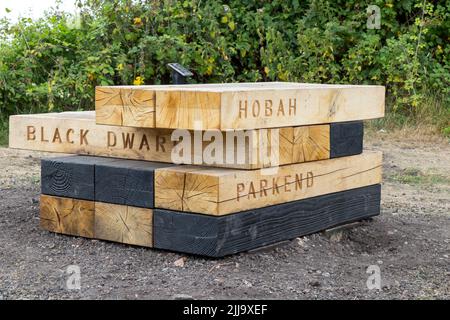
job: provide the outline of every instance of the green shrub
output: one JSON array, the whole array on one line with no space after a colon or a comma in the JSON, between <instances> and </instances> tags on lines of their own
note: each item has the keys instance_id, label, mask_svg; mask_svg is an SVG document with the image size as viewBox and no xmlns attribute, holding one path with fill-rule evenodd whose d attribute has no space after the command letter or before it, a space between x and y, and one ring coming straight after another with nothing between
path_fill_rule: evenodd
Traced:
<instances>
[{"instance_id":1,"label":"green shrub","mask_svg":"<svg viewBox=\"0 0 450 320\"><path fill-rule=\"evenodd\" d=\"M7 117L3 116L0 116L0 147L2 146L6 146L8 143L8 124Z\"/></svg>"},{"instance_id":2,"label":"green shrub","mask_svg":"<svg viewBox=\"0 0 450 320\"><path fill-rule=\"evenodd\" d=\"M183 1L79 0L80 19L75 22L72 15L53 10L40 20L21 19L18 23L10 24L6 19L0 20L0 110L2 114L92 109L95 85L130 84L158 84L170 82L170 72L165 65L170 62L179 62L194 70L194 82L288 81L387 85L389 110L409 117L418 114L427 102L427 97L431 91L446 115L450 109L450 0L438 1L421 0L381 1L273 0L224 1L225 5L215 0L187 0ZM368 29L366 9L369 4L381 7L381 29ZM446 128L450 125L447 121L440 125Z\"/></svg>"}]
</instances>

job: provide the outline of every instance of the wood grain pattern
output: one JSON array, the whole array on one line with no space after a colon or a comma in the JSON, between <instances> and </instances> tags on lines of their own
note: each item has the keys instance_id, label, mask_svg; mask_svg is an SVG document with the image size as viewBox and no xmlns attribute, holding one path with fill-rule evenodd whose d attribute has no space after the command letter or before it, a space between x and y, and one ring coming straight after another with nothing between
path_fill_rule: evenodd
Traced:
<instances>
[{"instance_id":1,"label":"wood grain pattern","mask_svg":"<svg viewBox=\"0 0 450 320\"><path fill-rule=\"evenodd\" d=\"M276 127L297 126L372 119L384 117L385 89L381 86L351 86L329 85L309 85L299 84L282 90L278 89L261 89L249 91L224 92L221 97L221 129L235 129L272 128ZM271 101L272 108L270 112L263 111L266 101Z\"/></svg>"},{"instance_id":2,"label":"wood grain pattern","mask_svg":"<svg viewBox=\"0 0 450 320\"><path fill-rule=\"evenodd\" d=\"M41 195L40 206L40 224L43 229L53 232L76 236L113 241L128 244L152 247L153 240L152 235L153 229L152 225L153 217L153 211L149 209L90 201L45 195Z\"/></svg>"},{"instance_id":3,"label":"wood grain pattern","mask_svg":"<svg viewBox=\"0 0 450 320\"><path fill-rule=\"evenodd\" d=\"M172 130L136 128L116 126L96 125L94 112L65 112L57 113L10 116L10 125L9 144L11 148L112 157L172 163L172 153L174 149L174 144L171 140ZM362 146L362 135L349 138L336 139L339 135L330 133L330 125L319 125L308 127L290 127L278 129L258 130L249 130L238 139L228 139L227 132L216 132L223 142L234 141L230 148L224 148L223 157L217 159L224 164L207 162L204 156L213 142L207 139L205 132L190 133L193 141L196 134L204 138L199 148L192 146L188 157L192 163L203 165L209 165L242 169L255 169L277 165L276 161L270 158L262 158L261 154L269 155L271 150L276 151L276 147L272 143L272 138L279 143L279 164L287 164L298 162L325 159L330 157L330 149L337 156L345 156L361 152L350 146L355 144ZM233 162L225 162L230 151L234 151ZM334 132L346 132L339 129L342 124L333 124ZM242 162L238 161L237 154L243 155ZM345 122L344 126L353 126ZM235 131L235 135L242 131Z\"/></svg>"},{"instance_id":4,"label":"wood grain pattern","mask_svg":"<svg viewBox=\"0 0 450 320\"><path fill-rule=\"evenodd\" d=\"M135 90L124 88L114 89L106 87L97 87L95 93L96 119L96 123L100 124L124 126L150 128L155 128L155 104L154 91L150 90Z\"/></svg>"},{"instance_id":5,"label":"wood grain pattern","mask_svg":"<svg viewBox=\"0 0 450 320\"><path fill-rule=\"evenodd\" d=\"M95 202L95 237L98 239L106 240L128 244L148 247L152 247L153 243L152 233L153 231L152 223L153 217L153 213L151 209L139 208L114 204L110 204L99 202Z\"/></svg>"},{"instance_id":6,"label":"wood grain pattern","mask_svg":"<svg viewBox=\"0 0 450 320\"><path fill-rule=\"evenodd\" d=\"M236 84L160 86L110 87L98 87L98 92L110 92L109 96L121 96L120 92L126 91L128 95L154 95L154 104L139 109L139 113L145 113L144 108L148 110L149 116L139 117L140 121L133 118L133 126L178 129L200 130L218 129L222 130L235 129L254 129L309 125L380 118L384 116L385 94L385 88L381 86L304 84L300 83L269 83L259 84L244 83ZM102 103L106 100L101 94L96 106L100 112L101 123L126 125L117 109L122 110L114 103L110 108L110 112L103 110L109 107ZM130 103L124 101L123 105L132 109L136 108ZM117 103L121 103L121 99L117 99Z\"/></svg>"},{"instance_id":7,"label":"wood grain pattern","mask_svg":"<svg viewBox=\"0 0 450 320\"><path fill-rule=\"evenodd\" d=\"M274 171L261 170L242 170L183 166L158 169L155 172L155 207L172 210L192 212L213 215L223 215L321 195L381 183L382 152L367 151L359 155L347 157L281 166Z\"/></svg>"},{"instance_id":8,"label":"wood grain pattern","mask_svg":"<svg viewBox=\"0 0 450 320\"><path fill-rule=\"evenodd\" d=\"M167 167L174 165L154 162L127 160L90 156L67 156L54 158L42 159L41 164L41 193L49 195L119 204L138 207L150 208L154 208L154 169Z\"/></svg>"},{"instance_id":9,"label":"wood grain pattern","mask_svg":"<svg viewBox=\"0 0 450 320\"><path fill-rule=\"evenodd\" d=\"M40 202L40 224L43 229L54 232L59 233L90 238L94 238L94 214L95 210L94 206L94 202L76 199L51 196L45 195L41 195Z\"/></svg>"},{"instance_id":10,"label":"wood grain pattern","mask_svg":"<svg viewBox=\"0 0 450 320\"><path fill-rule=\"evenodd\" d=\"M317 125L315 126L294 127L282 128L280 130L281 139L280 144L280 165L286 164L297 163L326 159L330 158L330 125Z\"/></svg>"},{"instance_id":11,"label":"wood grain pattern","mask_svg":"<svg viewBox=\"0 0 450 320\"><path fill-rule=\"evenodd\" d=\"M364 127L363 122L343 122L345 123L334 124L330 124L330 143L331 147L330 152L330 158L335 158L348 155L349 154L358 154L362 152L363 146Z\"/></svg>"},{"instance_id":12,"label":"wood grain pattern","mask_svg":"<svg viewBox=\"0 0 450 320\"><path fill-rule=\"evenodd\" d=\"M276 84L264 83L236 83L234 84L195 84L175 85L125 86L104 86L96 87L95 98L96 120L97 124L138 127L147 128L154 128L159 126L159 122L166 123L171 123L176 129L178 123L182 125L184 116L189 118L193 121L199 117L199 112L204 112L210 116L206 118L210 127L218 128L218 123L220 120L220 103L214 95L205 94L205 96L197 96L195 92L181 92L178 94L167 94L160 90L158 99L160 107L156 108L156 89L174 90L178 88L187 88L191 90L208 88L212 90L220 89L226 86L228 88L257 88L272 87ZM181 105L180 109L173 109L172 106ZM165 120L157 120L162 117ZM202 107L197 109L197 105Z\"/></svg>"},{"instance_id":13,"label":"wood grain pattern","mask_svg":"<svg viewBox=\"0 0 450 320\"><path fill-rule=\"evenodd\" d=\"M155 91L156 109L156 116L155 127L158 128L184 129L199 130L220 129L221 97L219 93L213 92L181 91L159 91Z\"/></svg>"},{"instance_id":14,"label":"wood grain pattern","mask_svg":"<svg viewBox=\"0 0 450 320\"><path fill-rule=\"evenodd\" d=\"M154 208L154 169L167 167L173 165L153 162L126 160L118 160L113 162L100 162L95 165L95 200L100 202L118 204L137 207L150 208Z\"/></svg>"},{"instance_id":15,"label":"wood grain pattern","mask_svg":"<svg viewBox=\"0 0 450 320\"><path fill-rule=\"evenodd\" d=\"M139 129L126 127L95 125L95 112L85 111L87 112L71 112L25 115L10 116L9 144L11 148L63 153L88 155L167 162L171 162L171 155L173 147L170 130L152 129Z\"/></svg>"},{"instance_id":16,"label":"wood grain pattern","mask_svg":"<svg viewBox=\"0 0 450 320\"><path fill-rule=\"evenodd\" d=\"M154 248L215 257L220 257L245 251L306 235L339 225L378 215L380 211L380 184L364 187L263 208L218 217L156 209L154 213Z\"/></svg>"},{"instance_id":17,"label":"wood grain pattern","mask_svg":"<svg viewBox=\"0 0 450 320\"><path fill-rule=\"evenodd\" d=\"M95 165L102 163L109 163L120 160L114 159L86 156L68 156L64 157L41 159L41 192L42 194L79 199L90 200L95 200Z\"/></svg>"}]
</instances>

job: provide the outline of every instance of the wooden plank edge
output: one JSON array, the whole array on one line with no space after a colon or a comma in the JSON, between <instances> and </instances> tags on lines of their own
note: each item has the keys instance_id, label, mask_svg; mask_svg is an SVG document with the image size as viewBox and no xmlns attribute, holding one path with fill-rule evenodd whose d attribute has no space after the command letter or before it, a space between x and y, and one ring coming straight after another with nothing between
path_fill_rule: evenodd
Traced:
<instances>
[{"instance_id":1,"label":"wooden plank edge","mask_svg":"<svg viewBox=\"0 0 450 320\"><path fill-rule=\"evenodd\" d=\"M131 245L147 247L153 247L153 210L144 208L112 204L62 197L47 195L41 195L40 202L40 227L45 230L56 233L87 238L103 240Z\"/></svg>"},{"instance_id":2,"label":"wooden plank edge","mask_svg":"<svg viewBox=\"0 0 450 320\"><path fill-rule=\"evenodd\" d=\"M154 244L155 248L217 258L249 250L321 231L339 225L375 216L380 214L381 184L369 186L272 206L219 217L157 209L154 210Z\"/></svg>"}]
</instances>

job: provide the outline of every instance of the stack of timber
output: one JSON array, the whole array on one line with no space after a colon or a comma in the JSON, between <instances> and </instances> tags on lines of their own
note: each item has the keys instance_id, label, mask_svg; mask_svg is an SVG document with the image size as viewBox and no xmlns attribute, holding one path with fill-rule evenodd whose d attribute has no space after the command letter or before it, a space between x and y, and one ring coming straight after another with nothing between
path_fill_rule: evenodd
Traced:
<instances>
[{"instance_id":1,"label":"stack of timber","mask_svg":"<svg viewBox=\"0 0 450 320\"><path fill-rule=\"evenodd\" d=\"M10 116L10 148L75 154L42 160L40 222L43 228L53 232L214 257L220 257L264 246L380 214L380 193L382 156L380 152L363 151L363 120L384 117L384 87L285 83L242 83L226 84L159 86L128 86L96 87L95 112L71 112Z\"/></svg>"}]
</instances>

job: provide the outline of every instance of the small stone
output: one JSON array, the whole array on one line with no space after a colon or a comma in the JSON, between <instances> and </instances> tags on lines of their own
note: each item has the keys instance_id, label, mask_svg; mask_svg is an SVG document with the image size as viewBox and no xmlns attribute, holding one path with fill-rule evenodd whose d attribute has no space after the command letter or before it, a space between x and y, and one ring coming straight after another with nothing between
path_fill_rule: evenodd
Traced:
<instances>
[{"instance_id":1,"label":"small stone","mask_svg":"<svg viewBox=\"0 0 450 320\"><path fill-rule=\"evenodd\" d=\"M378 260L377 263L378 264L380 265L384 263L383 262L382 260Z\"/></svg>"},{"instance_id":2,"label":"small stone","mask_svg":"<svg viewBox=\"0 0 450 320\"><path fill-rule=\"evenodd\" d=\"M177 294L172 297L173 300L193 300L195 299L191 296L186 294Z\"/></svg>"},{"instance_id":3,"label":"small stone","mask_svg":"<svg viewBox=\"0 0 450 320\"><path fill-rule=\"evenodd\" d=\"M183 257L179 259L174 262L174 265L177 267L184 267L185 265L185 263L187 259L186 257Z\"/></svg>"},{"instance_id":4,"label":"small stone","mask_svg":"<svg viewBox=\"0 0 450 320\"><path fill-rule=\"evenodd\" d=\"M303 248L307 247L307 246L305 242L302 238L297 238L297 242L299 246Z\"/></svg>"},{"instance_id":5,"label":"small stone","mask_svg":"<svg viewBox=\"0 0 450 320\"><path fill-rule=\"evenodd\" d=\"M330 241L335 243L340 242L343 238L343 233L341 230L340 232L336 232L332 234L331 233L330 240Z\"/></svg>"},{"instance_id":6,"label":"small stone","mask_svg":"<svg viewBox=\"0 0 450 320\"><path fill-rule=\"evenodd\" d=\"M325 272L321 274L325 277L330 277L330 273L326 272Z\"/></svg>"},{"instance_id":7,"label":"small stone","mask_svg":"<svg viewBox=\"0 0 450 320\"><path fill-rule=\"evenodd\" d=\"M315 280L310 282L309 281L309 285L313 287L320 287L321 285L321 283L319 281Z\"/></svg>"}]
</instances>

